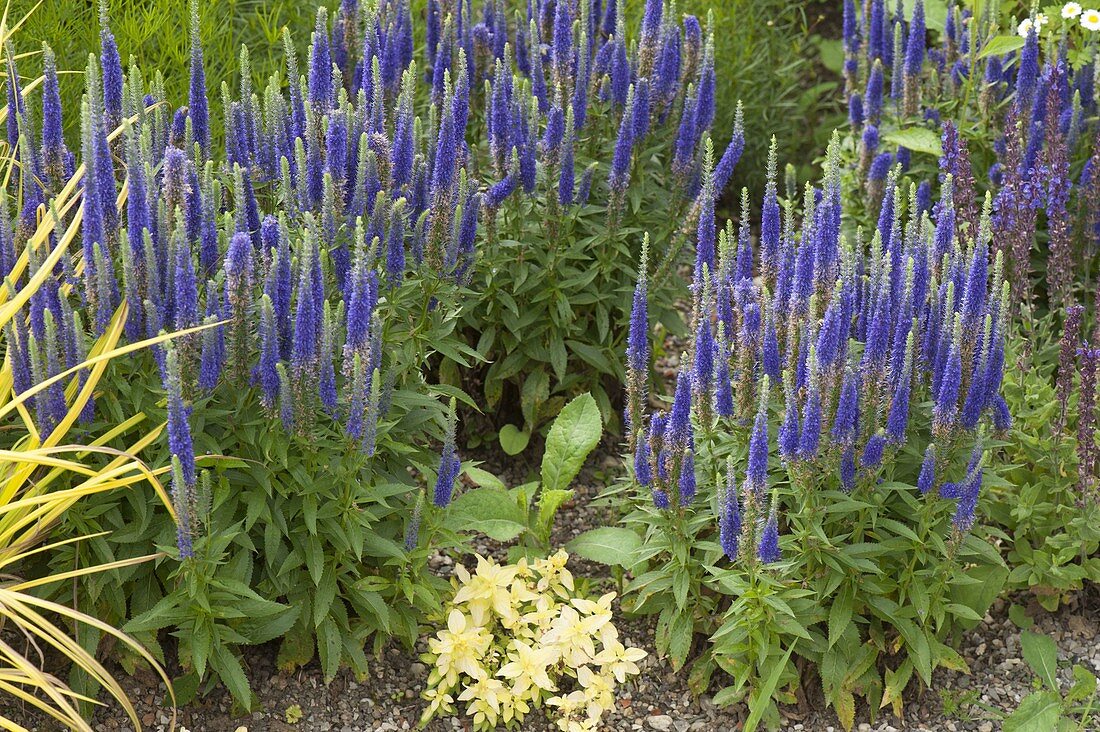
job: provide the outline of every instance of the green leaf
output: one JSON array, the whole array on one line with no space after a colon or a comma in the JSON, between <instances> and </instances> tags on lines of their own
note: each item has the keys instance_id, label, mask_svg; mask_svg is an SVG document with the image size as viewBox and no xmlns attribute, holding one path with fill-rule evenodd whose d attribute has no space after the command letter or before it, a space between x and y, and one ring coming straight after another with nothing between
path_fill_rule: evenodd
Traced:
<instances>
[{"instance_id":1,"label":"green leaf","mask_svg":"<svg viewBox=\"0 0 1100 732\"><path fill-rule=\"evenodd\" d=\"M796 638L788 648L781 661L775 665L755 698L750 700L750 713L743 727L743 732L754 732L767 710L794 648L797 644Z\"/></svg>"},{"instance_id":2,"label":"green leaf","mask_svg":"<svg viewBox=\"0 0 1100 732\"><path fill-rule=\"evenodd\" d=\"M1009 607L1009 617L1016 626L1024 630L1028 630L1034 626L1034 620L1026 612L1025 608L1020 605L1014 604Z\"/></svg>"},{"instance_id":3,"label":"green leaf","mask_svg":"<svg viewBox=\"0 0 1100 732\"><path fill-rule=\"evenodd\" d=\"M223 683L230 692L236 702L246 709L251 709L251 691L243 669L238 659L229 649L227 645L215 644L210 663Z\"/></svg>"},{"instance_id":4,"label":"green leaf","mask_svg":"<svg viewBox=\"0 0 1100 732\"><path fill-rule=\"evenodd\" d=\"M978 55L976 59L980 60L990 56L1000 56L1022 48L1025 43L1025 39L1018 35L1002 35L991 38Z\"/></svg>"},{"instance_id":5,"label":"green leaf","mask_svg":"<svg viewBox=\"0 0 1100 732\"><path fill-rule=\"evenodd\" d=\"M329 616L317 627L317 643L321 665L326 683L331 682L338 672L342 655L341 633L339 628L333 619Z\"/></svg>"},{"instance_id":6,"label":"green leaf","mask_svg":"<svg viewBox=\"0 0 1100 732\"><path fill-rule=\"evenodd\" d=\"M1083 666L1079 665L1074 665L1072 671L1074 680L1074 684L1066 695L1065 701L1069 704L1076 704L1082 702L1091 697L1096 693L1098 680L1096 676Z\"/></svg>"},{"instance_id":7,"label":"green leaf","mask_svg":"<svg viewBox=\"0 0 1100 732\"><path fill-rule=\"evenodd\" d=\"M887 133L883 138L886 142L906 148L914 152L924 153L937 157L942 156L942 148L939 135L929 129L921 127L912 127Z\"/></svg>"},{"instance_id":8,"label":"green leaf","mask_svg":"<svg viewBox=\"0 0 1100 732\"><path fill-rule=\"evenodd\" d=\"M550 430L541 467L543 490L566 489L580 470L587 456L599 441L602 434L602 424L598 406L590 394L586 393L577 397L563 407Z\"/></svg>"},{"instance_id":9,"label":"green leaf","mask_svg":"<svg viewBox=\"0 0 1100 732\"><path fill-rule=\"evenodd\" d=\"M464 492L453 501L449 509L446 522L454 531L478 531L497 541L511 541L526 529L527 518L524 510L518 505L516 497L512 492L495 487L482 487Z\"/></svg>"},{"instance_id":10,"label":"green leaf","mask_svg":"<svg viewBox=\"0 0 1100 732\"><path fill-rule=\"evenodd\" d=\"M585 532L565 545L567 550L584 558L607 565L629 567L633 564L633 556L641 546L641 540L634 531L620 527L602 527Z\"/></svg>"},{"instance_id":11,"label":"green leaf","mask_svg":"<svg viewBox=\"0 0 1100 732\"><path fill-rule=\"evenodd\" d=\"M521 393L521 408L526 425L533 428L536 424L541 406L549 399L549 375L543 369L538 369L525 377Z\"/></svg>"},{"instance_id":12,"label":"green leaf","mask_svg":"<svg viewBox=\"0 0 1100 732\"><path fill-rule=\"evenodd\" d=\"M691 611L677 614L671 624L669 636L669 655L674 670L678 670L683 667L689 653L694 632Z\"/></svg>"},{"instance_id":13,"label":"green leaf","mask_svg":"<svg viewBox=\"0 0 1100 732\"><path fill-rule=\"evenodd\" d=\"M501 429L498 435L498 439L502 449L509 455L512 456L519 454L527 447L530 439L530 433L521 430L513 424L506 424Z\"/></svg>"},{"instance_id":14,"label":"green leaf","mask_svg":"<svg viewBox=\"0 0 1100 732\"><path fill-rule=\"evenodd\" d=\"M1040 691L1029 695L1022 700L1018 708L1005 720L1002 728L1003 732L1049 732L1055 728L1061 715L1061 699L1056 693L1049 691Z\"/></svg>"},{"instance_id":15,"label":"green leaf","mask_svg":"<svg viewBox=\"0 0 1100 732\"><path fill-rule=\"evenodd\" d=\"M1025 659L1035 673L1055 692L1059 689L1057 681L1057 663L1058 653L1057 646L1053 640L1046 636L1025 630L1021 632L1020 639L1023 654Z\"/></svg>"},{"instance_id":16,"label":"green leaf","mask_svg":"<svg viewBox=\"0 0 1100 732\"><path fill-rule=\"evenodd\" d=\"M465 467L464 472L474 484L478 486L498 488L502 490L506 488L505 484L498 477L487 471L476 467Z\"/></svg>"},{"instance_id":17,"label":"green leaf","mask_svg":"<svg viewBox=\"0 0 1100 732\"><path fill-rule=\"evenodd\" d=\"M575 491L555 489L556 490L543 490L540 495L538 517L538 527L540 538L544 542L548 541L554 518L561 505L573 497Z\"/></svg>"},{"instance_id":18,"label":"green leaf","mask_svg":"<svg viewBox=\"0 0 1100 732\"><path fill-rule=\"evenodd\" d=\"M847 588L838 595L830 608L828 623L828 642L830 648L834 645L846 629L851 620L853 609L853 593Z\"/></svg>"}]
</instances>

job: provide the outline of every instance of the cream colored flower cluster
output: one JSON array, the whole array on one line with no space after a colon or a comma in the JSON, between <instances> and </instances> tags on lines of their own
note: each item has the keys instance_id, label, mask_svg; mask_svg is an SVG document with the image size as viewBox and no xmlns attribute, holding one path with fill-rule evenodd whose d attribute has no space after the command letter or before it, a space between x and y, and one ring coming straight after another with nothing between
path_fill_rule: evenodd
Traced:
<instances>
[{"instance_id":1,"label":"cream colored flower cluster","mask_svg":"<svg viewBox=\"0 0 1100 732\"><path fill-rule=\"evenodd\" d=\"M464 704L475 730L489 730L501 725L516 728L530 711L545 704L562 732L590 732L596 730L603 713L613 707L615 685L640 672L636 663L647 655L643 650L624 646L612 621L612 592L594 600L580 596L566 565L568 554L562 549L549 558L503 566L479 555L474 573L457 564L454 598L445 610L447 626L429 640L429 651L421 658L431 669L424 697L429 703L421 719L422 726L440 712L454 714L456 701Z\"/></svg>"}]
</instances>

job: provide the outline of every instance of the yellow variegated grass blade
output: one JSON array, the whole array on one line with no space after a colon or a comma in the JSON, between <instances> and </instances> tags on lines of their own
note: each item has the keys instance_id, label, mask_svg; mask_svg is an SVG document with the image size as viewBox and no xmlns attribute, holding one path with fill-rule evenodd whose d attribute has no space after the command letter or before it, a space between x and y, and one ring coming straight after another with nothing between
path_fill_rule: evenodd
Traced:
<instances>
[{"instance_id":1,"label":"yellow variegated grass blade","mask_svg":"<svg viewBox=\"0 0 1100 732\"><path fill-rule=\"evenodd\" d=\"M48 534L75 502L90 495L148 482L170 513L173 505L158 477L165 469L153 470L136 456L162 434L165 424L158 424L123 450L108 447L143 423L148 416L136 413L87 444L67 444L69 433L111 361L178 336L201 331L204 326L119 347L129 305L123 302L84 362L15 395L10 363L6 356L0 366L0 424L14 421L18 436L0 450L0 568L18 568L27 557L47 553L87 537L71 537L48 543ZM152 555L25 580L0 572L0 625L25 639L39 662L0 638L0 700L21 702L70 729L92 732L80 712L81 704L100 702L72 691L61 677L41 668L41 651L59 653L109 693L125 710L136 729L142 728L136 712L117 680L64 630L68 623L88 625L126 645L152 664L174 698L169 679L153 657L129 636L91 616L30 593L40 587L98 572L120 569L163 555ZM0 289L0 329L24 314L23 308L69 253L82 225L84 165L79 167L56 195L36 211L36 225L25 246ZM41 435L27 406L28 399L59 382L63 384L68 413L50 433ZM10 73L13 61L31 54L12 55L8 43L41 1L12 23L9 0L5 0L0 17L0 51L5 57L0 66L0 77ZM14 150L0 142L0 180L6 187L13 175L24 175ZM23 724L0 712L0 731L25 732ZM44 81L40 76L21 85L25 99ZM109 133L108 140L117 139L138 114ZM129 189L124 183L115 202L120 208L125 202ZM32 252L41 253L36 271L28 273ZM79 274L84 265L77 251L73 270ZM0 107L0 125L6 120L11 110ZM23 278L27 282L16 291L14 284ZM89 457L100 457L96 465L88 462Z\"/></svg>"}]
</instances>

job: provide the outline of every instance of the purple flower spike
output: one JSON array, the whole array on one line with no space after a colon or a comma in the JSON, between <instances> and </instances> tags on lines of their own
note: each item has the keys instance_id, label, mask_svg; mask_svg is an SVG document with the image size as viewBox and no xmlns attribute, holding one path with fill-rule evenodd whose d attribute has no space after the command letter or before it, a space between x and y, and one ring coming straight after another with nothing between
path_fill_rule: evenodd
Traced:
<instances>
[{"instance_id":1,"label":"purple flower spike","mask_svg":"<svg viewBox=\"0 0 1100 732\"><path fill-rule=\"evenodd\" d=\"M434 505L440 508L444 508L450 503L456 481L461 467L461 462L458 456L455 440L455 435L457 423L454 400L452 399L438 473L435 488L433 501Z\"/></svg>"},{"instance_id":2,"label":"purple flower spike","mask_svg":"<svg viewBox=\"0 0 1100 732\"><path fill-rule=\"evenodd\" d=\"M762 563L769 564L780 561L782 556L779 544L778 524L776 511L774 504L763 529L757 550L758 558Z\"/></svg>"}]
</instances>

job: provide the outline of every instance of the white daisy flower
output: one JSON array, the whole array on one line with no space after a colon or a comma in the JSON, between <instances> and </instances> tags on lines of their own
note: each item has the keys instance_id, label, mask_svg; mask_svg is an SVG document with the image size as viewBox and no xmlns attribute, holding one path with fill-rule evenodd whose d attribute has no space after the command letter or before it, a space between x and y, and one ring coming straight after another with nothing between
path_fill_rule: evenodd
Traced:
<instances>
[{"instance_id":1,"label":"white daisy flower","mask_svg":"<svg viewBox=\"0 0 1100 732\"><path fill-rule=\"evenodd\" d=\"M1100 30L1100 11L1093 9L1089 9L1083 11L1080 17L1080 24L1087 30L1092 31L1096 31Z\"/></svg>"},{"instance_id":2,"label":"white daisy flower","mask_svg":"<svg viewBox=\"0 0 1100 732\"><path fill-rule=\"evenodd\" d=\"M1019 23L1017 30L1019 36L1026 38L1032 30L1033 22L1031 18L1027 18Z\"/></svg>"},{"instance_id":3,"label":"white daisy flower","mask_svg":"<svg viewBox=\"0 0 1100 732\"><path fill-rule=\"evenodd\" d=\"M1062 7L1061 14L1062 19L1072 19L1078 17L1082 12L1082 6L1076 2L1068 2Z\"/></svg>"}]
</instances>

